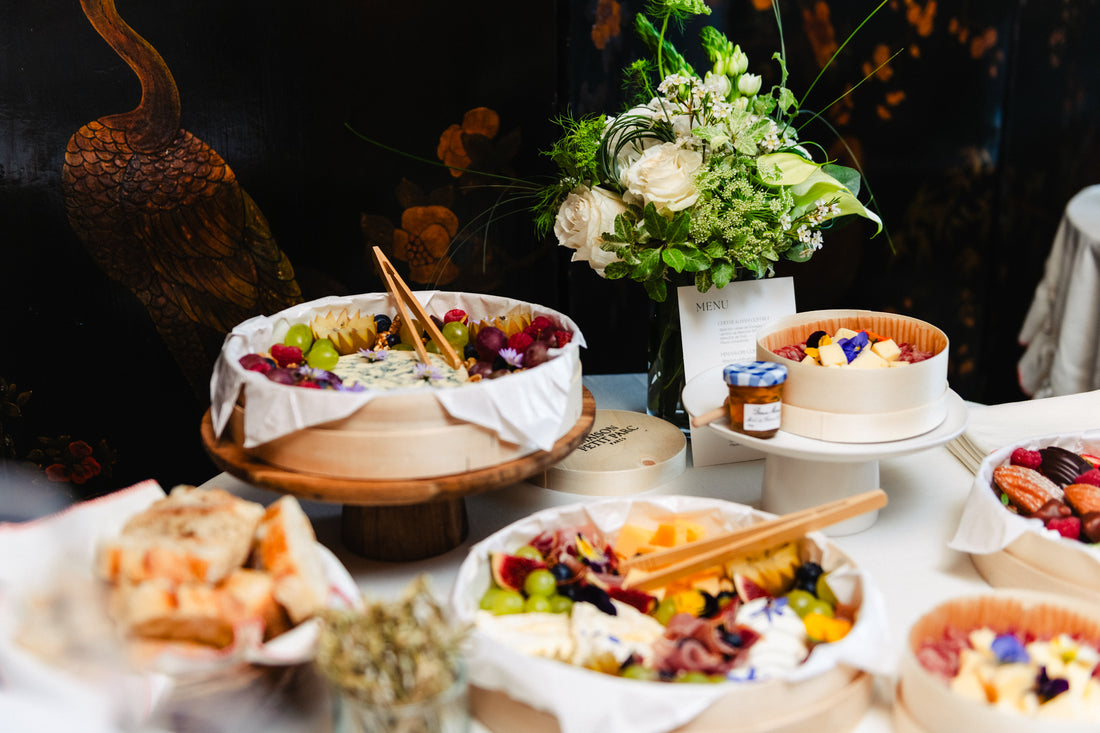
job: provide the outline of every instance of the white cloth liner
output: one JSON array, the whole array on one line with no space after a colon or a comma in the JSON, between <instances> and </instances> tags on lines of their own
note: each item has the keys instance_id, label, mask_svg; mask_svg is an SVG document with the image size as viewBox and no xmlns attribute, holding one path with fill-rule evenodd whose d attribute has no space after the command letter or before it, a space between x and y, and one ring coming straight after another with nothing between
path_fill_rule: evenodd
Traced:
<instances>
[{"instance_id":1,"label":"white cloth liner","mask_svg":"<svg viewBox=\"0 0 1100 733\"><path fill-rule=\"evenodd\" d=\"M1085 393L991 405L969 404L969 422L965 431L947 445L948 450L972 473L976 473L984 460L994 451L1006 445L1013 444L1033 436L1063 434L1100 428L1100 389Z\"/></svg>"},{"instance_id":2,"label":"white cloth liner","mask_svg":"<svg viewBox=\"0 0 1100 733\"><path fill-rule=\"evenodd\" d=\"M252 635L244 634L247 640L223 651L170 645L149 662L156 671L136 672L125 663L123 651L114 638L88 640L104 650L104 660L83 676L51 666L17 643L17 638L27 616L27 603L46 594L65 593L67 577L90 586L96 581L92 561L100 541L117 534L127 519L166 495L157 481L148 480L97 499L82 502L49 517L18 524L0 523L0 719L4 730L28 730L112 731L144 722L174 686L173 673L185 674L188 684L203 678L231 674L243 664L283 665L304 663L313 657L320 630L319 622L307 621L266 643ZM329 550L319 545L330 584L330 607L359 606L361 594L353 578ZM87 595L75 596L81 616L106 613L106 609L86 608ZM84 642L79 630L58 629L59 634L67 632ZM68 719L79 719L78 725L65 725Z\"/></svg>"},{"instance_id":3,"label":"white cloth liner","mask_svg":"<svg viewBox=\"0 0 1100 733\"><path fill-rule=\"evenodd\" d=\"M349 416L376 397L398 393L370 391L356 393L294 388L272 382L263 375L243 369L237 361L248 353L264 352L294 323L306 323L317 313L346 308L366 314L391 314L395 311L386 292L351 296L332 296L291 307L271 316L257 316L238 325L227 336L213 371L211 382L211 414L215 434L222 435L242 388L246 399L244 448L251 448L302 429ZM533 316L546 315L574 333L571 342L563 348L550 350L554 358L540 367L502 378L457 388L433 390L434 396L453 417L496 431L501 440L529 449L551 450L558 438L580 349L586 345L578 326L569 318L550 309L499 296L435 291L423 291L414 293L428 312L441 316L452 308L463 308L473 320L485 320L506 315L513 307L529 308Z\"/></svg>"},{"instance_id":4,"label":"white cloth liner","mask_svg":"<svg viewBox=\"0 0 1100 733\"><path fill-rule=\"evenodd\" d=\"M474 631L467 654L472 683L486 689L503 691L510 697L555 715L563 733L660 733L686 724L720 697L730 693L730 684L686 685L646 682L613 677L548 659L530 656L511 650ZM690 513L708 518L726 530L747 524L752 514L762 514L747 506L719 500L685 496L658 496L642 500L618 499L571 505L540 511L505 528L473 546L458 571L451 601L459 622L473 623L480 598L491 581L488 560L490 551L513 551L543 530L592 522L603 532L611 532L632 520L632 509L653 515ZM896 670L896 654L893 650L882 597L867 574L849 565L837 571L837 586L862 590L860 615L850 634L839 642L820 646L790 678L791 682L808 678L844 664L873 673L890 674ZM823 551L823 565L831 568L835 550L819 532L808 535Z\"/></svg>"},{"instance_id":5,"label":"white cloth liner","mask_svg":"<svg viewBox=\"0 0 1100 733\"><path fill-rule=\"evenodd\" d=\"M998 466L1008 464L1013 450L1019 446L1032 451L1042 447L1055 446L1076 452L1082 452L1100 455L1100 429L1085 432L1065 433L1031 437L1008 444L988 455L982 463L975 477L955 535L949 544L952 549L973 554L990 554L1004 549L1026 532L1034 532L1080 552L1100 565L1100 548L1075 540L1065 539L1056 532L1045 528L1041 520L1022 517L1005 509L991 486L993 470Z\"/></svg>"}]
</instances>

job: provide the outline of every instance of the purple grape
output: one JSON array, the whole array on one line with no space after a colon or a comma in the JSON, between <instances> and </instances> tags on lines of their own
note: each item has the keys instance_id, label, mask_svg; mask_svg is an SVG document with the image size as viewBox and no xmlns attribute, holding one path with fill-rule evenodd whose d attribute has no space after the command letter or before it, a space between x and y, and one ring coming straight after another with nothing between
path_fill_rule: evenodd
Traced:
<instances>
[{"instance_id":1,"label":"purple grape","mask_svg":"<svg viewBox=\"0 0 1100 733\"><path fill-rule=\"evenodd\" d=\"M294 385L298 383L298 376L297 369L286 368L282 367L277 367L270 370L267 374L268 379L279 384Z\"/></svg>"},{"instance_id":2,"label":"purple grape","mask_svg":"<svg viewBox=\"0 0 1100 733\"><path fill-rule=\"evenodd\" d=\"M524 351L523 364L525 368L531 368L537 366L550 360L547 343L543 341L535 341Z\"/></svg>"},{"instance_id":3,"label":"purple grape","mask_svg":"<svg viewBox=\"0 0 1100 733\"><path fill-rule=\"evenodd\" d=\"M500 350L507 347L507 338L503 331L498 328L490 326L482 329L478 332L475 340L475 344L479 358L490 362L496 357Z\"/></svg>"},{"instance_id":4,"label":"purple grape","mask_svg":"<svg viewBox=\"0 0 1100 733\"><path fill-rule=\"evenodd\" d=\"M478 361L468 369L469 376L481 375L482 379L488 379L493 370L491 363L487 361Z\"/></svg>"}]
</instances>

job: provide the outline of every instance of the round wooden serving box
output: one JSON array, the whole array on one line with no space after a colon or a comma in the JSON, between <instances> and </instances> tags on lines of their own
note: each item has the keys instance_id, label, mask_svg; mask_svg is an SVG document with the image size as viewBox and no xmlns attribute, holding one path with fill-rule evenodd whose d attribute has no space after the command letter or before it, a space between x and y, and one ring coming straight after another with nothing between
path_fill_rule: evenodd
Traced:
<instances>
[{"instance_id":1,"label":"round wooden serving box","mask_svg":"<svg viewBox=\"0 0 1100 733\"><path fill-rule=\"evenodd\" d=\"M823 310L801 313L772 321L757 332L757 359L779 362L788 368L788 377L783 389L781 430L816 440L846 443L877 443L906 439L931 431L942 423L947 416L949 392L947 382L948 338L940 329L917 319L890 313L856 310ZM857 331L864 329L932 353L932 357L922 362L892 368L862 369L847 367L828 367L798 362L776 355L773 349L803 343L810 334L820 330L833 335L841 326Z\"/></svg>"},{"instance_id":2,"label":"round wooden serving box","mask_svg":"<svg viewBox=\"0 0 1100 733\"><path fill-rule=\"evenodd\" d=\"M921 617L912 627L900 659L898 688L893 713L896 730L905 733L941 733L945 731L996 731L1000 733L1083 733L1099 729L1097 722L1037 718L1001 710L989 704L971 699L952 691L947 682L925 669L917 659L917 652L924 642L942 639L946 630L965 631L987 627L998 633L1018 633L1033 634L1038 638L1050 638L1060 633L1066 633L1095 642L1100 636L1100 606L1053 594L1023 591L999 591L981 595L956 598L936 606Z\"/></svg>"},{"instance_id":3,"label":"round wooden serving box","mask_svg":"<svg viewBox=\"0 0 1100 733\"><path fill-rule=\"evenodd\" d=\"M213 407L200 426L205 448L218 467L255 485L307 499L343 504L342 535L350 550L380 560L413 560L444 553L463 542L468 529L463 496L507 486L541 472L569 454L586 437L595 416L594 399L583 387L579 348L585 344L574 322L551 309L494 296L433 291L413 294L431 314L460 308L481 323L545 316L573 333L573 342L557 350L546 363L502 377L446 389L402 388L387 392L352 393L307 389L269 382L260 374L245 371L238 361L245 354L263 352L295 323L307 323L324 312L393 313L393 304L387 293L325 298L239 324L227 338L212 381L213 402L226 426L217 434Z\"/></svg>"}]
</instances>

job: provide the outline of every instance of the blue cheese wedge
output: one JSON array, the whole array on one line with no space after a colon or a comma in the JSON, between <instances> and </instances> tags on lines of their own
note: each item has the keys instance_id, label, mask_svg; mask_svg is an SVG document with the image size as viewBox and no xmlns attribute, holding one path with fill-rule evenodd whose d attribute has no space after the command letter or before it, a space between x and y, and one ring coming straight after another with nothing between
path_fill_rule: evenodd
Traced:
<instances>
[{"instance_id":1,"label":"blue cheese wedge","mask_svg":"<svg viewBox=\"0 0 1100 733\"><path fill-rule=\"evenodd\" d=\"M361 384L365 389L381 391L405 388L447 388L460 386L469 380L465 368L455 369L449 366L441 355L428 353L430 365L421 364L414 351L389 350L378 353L385 356L375 361L358 353L342 356L332 371L342 379L345 385Z\"/></svg>"}]
</instances>

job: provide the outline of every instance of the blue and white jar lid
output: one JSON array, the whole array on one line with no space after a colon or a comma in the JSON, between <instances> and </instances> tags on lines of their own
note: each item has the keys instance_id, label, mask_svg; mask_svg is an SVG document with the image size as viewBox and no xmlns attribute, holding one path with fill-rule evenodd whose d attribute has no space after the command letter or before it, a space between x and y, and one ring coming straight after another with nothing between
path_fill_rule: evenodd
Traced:
<instances>
[{"instance_id":1,"label":"blue and white jar lid","mask_svg":"<svg viewBox=\"0 0 1100 733\"><path fill-rule=\"evenodd\" d=\"M734 386L765 387L781 384L787 380L787 366L778 363L769 361L754 361L727 365L723 370L723 378L727 385Z\"/></svg>"}]
</instances>

